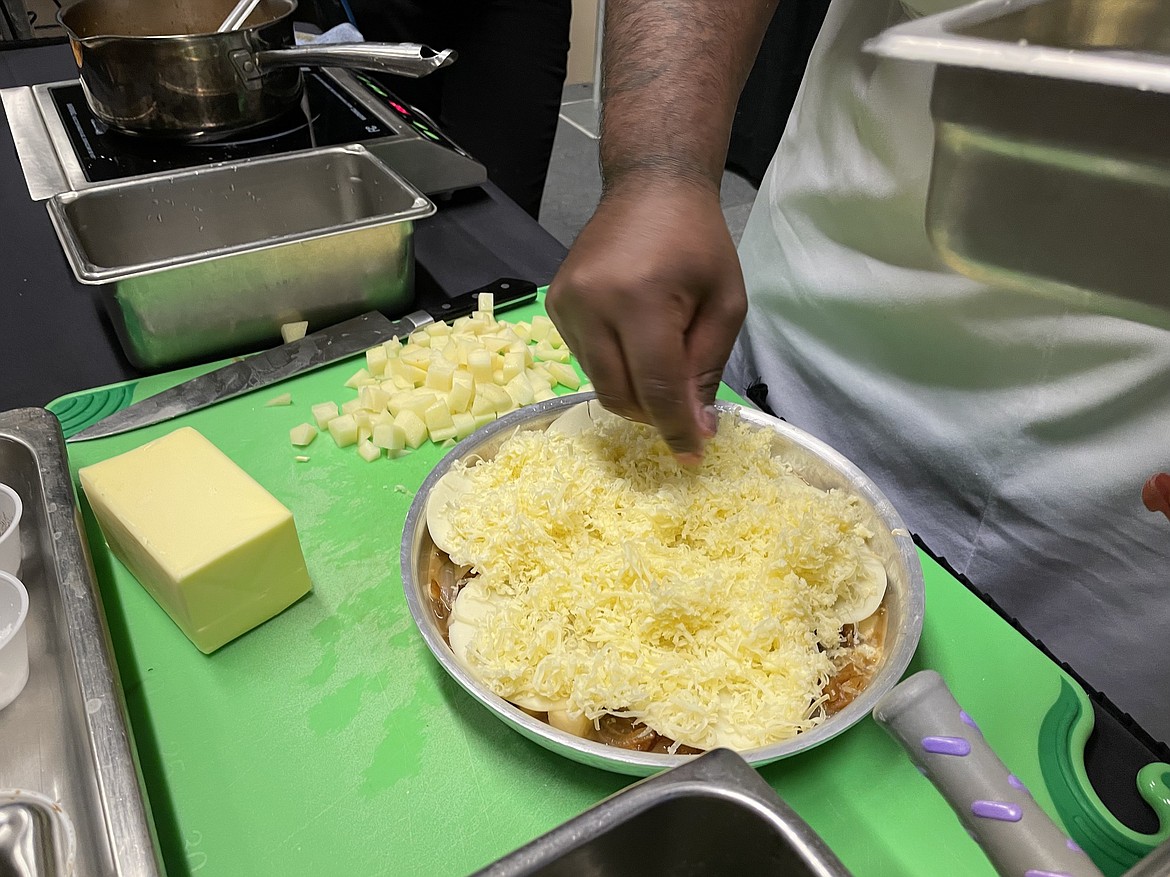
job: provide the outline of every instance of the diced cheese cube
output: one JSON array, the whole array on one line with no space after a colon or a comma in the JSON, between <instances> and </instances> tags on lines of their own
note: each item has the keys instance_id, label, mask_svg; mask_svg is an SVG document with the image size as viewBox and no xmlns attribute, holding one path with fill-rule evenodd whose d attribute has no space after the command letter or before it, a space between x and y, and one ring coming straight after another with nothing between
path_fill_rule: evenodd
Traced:
<instances>
[{"instance_id":1,"label":"diced cheese cube","mask_svg":"<svg viewBox=\"0 0 1170 877\"><path fill-rule=\"evenodd\" d=\"M527 369L524 373L534 391L542 389L551 389L555 382L549 375L545 369L538 367L532 367Z\"/></svg>"},{"instance_id":2,"label":"diced cheese cube","mask_svg":"<svg viewBox=\"0 0 1170 877\"><path fill-rule=\"evenodd\" d=\"M355 399L348 400L341 405L341 414L345 415L354 413L362 408L362 406L360 398L353 398Z\"/></svg>"},{"instance_id":3,"label":"diced cheese cube","mask_svg":"<svg viewBox=\"0 0 1170 877\"><path fill-rule=\"evenodd\" d=\"M453 426L453 421L449 410L445 402L438 401L431 406L426 411L423 418L428 430L432 435L432 441L435 430L440 430Z\"/></svg>"},{"instance_id":4,"label":"diced cheese cube","mask_svg":"<svg viewBox=\"0 0 1170 877\"><path fill-rule=\"evenodd\" d=\"M478 429L492 422L496 419L496 414L492 410L487 412L473 415L475 423L475 429Z\"/></svg>"},{"instance_id":5,"label":"diced cheese cube","mask_svg":"<svg viewBox=\"0 0 1170 877\"><path fill-rule=\"evenodd\" d=\"M504 355L503 365L501 370L504 383L506 384L519 374L523 372L525 368L525 357L523 352L510 352Z\"/></svg>"},{"instance_id":6,"label":"diced cheese cube","mask_svg":"<svg viewBox=\"0 0 1170 877\"><path fill-rule=\"evenodd\" d=\"M560 348L565 346L564 340L559 332L554 326L549 332L546 338L550 346L554 348Z\"/></svg>"},{"instance_id":7,"label":"diced cheese cube","mask_svg":"<svg viewBox=\"0 0 1170 877\"><path fill-rule=\"evenodd\" d=\"M474 381L470 373L465 371L458 371L453 374L451 387L447 400L449 409L452 413L463 412L468 410L474 397Z\"/></svg>"},{"instance_id":8,"label":"diced cheese cube","mask_svg":"<svg viewBox=\"0 0 1170 877\"><path fill-rule=\"evenodd\" d=\"M338 447L346 447L353 444L357 441L357 434L358 426L352 414L344 414L328 422L328 429L333 439Z\"/></svg>"},{"instance_id":9,"label":"diced cheese cube","mask_svg":"<svg viewBox=\"0 0 1170 877\"><path fill-rule=\"evenodd\" d=\"M498 335L486 335L482 337L482 346L491 353L498 353L508 349L512 342Z\"/></svg>"},{"instance_id":10,"label":"diced cheese cube","mask_svg":"<svg viewBox=\"0 0 1170 877\"><path fill-rule=\"evenodd\" d=\"M383 375L388 359L384 348L380 345L366 351L365 355L367 371L373 376L379 376Z\"/></svg>"},{"instance_id":11,"label":"diced cheese cube","mask_svg":"<svg viewBox=\"0 0 1170 877\"><path fill-rule=\"evenodd\" d=\"M534 389L524 373L519 373L506 384L504 389L515 402L517 407L521 407L533 403L535 395Z\"/></svg>"},{"instance_id":12,"label":"diced cheese cube","mask_svg":"<svg viewBox=\"0 0 1170 877\"><path fill-rule=\"evenodd\" d=\"M290 431L290 440L291 444L297 447L305 447L312 443L318 434L317 429L311 424L306 423L293 427Z\"/></svg>"},{"instance_id":13,"label":"diced cheese cube","mask_svg":"<svg viewBox=\"0 0 1170 877\"><path fill-rule=\"evenodd\" d=\"M311 406L311 412L316 423L319 429L326 429L329 421L338 416L340 412L336 403L332 402L324 402Z\"/></svg>"},{"instance_id":14,"label":"diced cheese cube","mask_svg":"<svg viewBox=\"0 0 1170 877\"><path fill-rule=\"evenodd\" d=\"M568 363L571 357L570 351L566 347L554 348L545 340L537 344L533 350L534 355L536 359L547 362L553 362Z\"/></svg>"},{"instance_id":15,"label":"diced cheese cube","mask_svg":"<svg viewBox=\"0 0 1170 877\"><path fill-rule=\"evenodd\" d=\"M359 442L357 449L359 455L368 462L371 462L382 457L382 449L367 438Z\"/></svg>"},{"instance_id":16,"label":"diced cheese cube","mask_svg":"<svg viewBox=\"0 0 1170 877\"><path fill-rule=\"evenodd\" d=\"M421 368L425 368L430 359L430 350L426 347L413 345L404 348L398 359L402 362Z\"/></svg>"},{"instance_id":17,"label":"diced cheese cube","mask_svg":"<svg viewBox=\"0 0 1170 877\"><path fill-rule=\"evenodd\" d=\"M396 451L404 448L406 443L406 435L404 429L395 422L375 425L372 440L375 445L386 450Z\"/></svg>"},{"instance_id":18,"label":"diced cheese cube","mask_svg":"<svg viewBox=\"0 0 1170 877\"><path fill-rule=\"evenodd\" d=\"M389 399L389 394L379 386L367 386L359 388L358 397L360 403L360 407L368 411L376 412L386 410L386 406Z\"/></svg>"},{"instance_id":19,"label":"diced cheese cube","mask_svg":"<svg viewBox=\"0 0 1170 877\"><path fill-rule=\"evenodd\" d=\"M452 323L452 329L454 333L459 334L472 332L473 319L468 315L459 317Z\"/></svg>"},{"instance_id":20,"label":"diced cheese cube","mask_svg":"<svg viewBox=\"0 0 1170 877\"><path fill-rule=\"evenodd\" d=\"M477 386L477 392L469 409L472 414L477 417L484 416L490 414L494 420L496 410L495 403L483 391L483 386Z\"/></svg>"},{"instance_id":21,"label":"diced cheese cube","mask_svg":"<svg viewBox=\"0 0 1170 877\"><path fill-rule=\"evenodd\" d=\"M197 431L187 426L123 454L81 469L79 479L113 554L123 563L190 640L204 653L209 653L283 611L312 588L291 512ZM148 625L145 615L135 621Z\"/></svg>"},{"instance_id":22,"label":"diced cheese cube","mask_svg":"<svg viewBox=\"0 0 1170 877\"><path fill-rule=\"evenodd\" d=\"M382 346L386 354L387 360L399 358L402 350L402 344L396 337L383 343Z\"/></svg>"},{"instance_id":23,"label":"diced cheese cube","mask_svg":"<svg viewBox=\"0 0 1170 877\"><path fill-rule=\"evenodd\" d=\"M452 332L452 326L444 321L437 321L424 326L424 331L433 339L438 336L449 336Z\"/></svg>"},{"instance_id":24,"label":"diced cheese cube","mask_svg":"<svg viewBox=\"0 0 1170 877\"><path fill-rule=\"evenodd\" d=\"M494 384L479 385L476 392L484 397L484 401L497 413L504 413L514 408L514 401L505 389ZM473 410L473 414L478 413Z\"/></svg>"},{"instance_id":25,"label":"diced cheese cube","mask_svg":"<svg viewBox=\"0 0 1170 877\"><path fill-rule=\"evenodd\" d=\"M543 364L550 375L554 378L555 382L571 390L577 390L580 386L580 378L576 371L571 365L554 361Z\"/></svg>"},{"instance_id":26,"label":"diced cheese cube","mask_svg":"<svg viewBox=\"0 0 1170 877\"><path fill-rule=\"evenodd\" d=\"M286 406L291 405L292 401L291 393L286 392L273 397L265 402L265 407L269 407Z\"/></svg>"},{"instance_id":27,"label":"diced cheese cube","mask_svg":"<svg viewBox=\"0 0 1170 877\"><path fill-rule=\"evenodd\" d=\"M467 359L468 369L476 383L486 383L492 381L493 359L491 353L485 349L469 351Z\"/></svg>"},{"instance_id":28,"label":"diced cheese cube","mask_svg":"<svg viewBox=\"0 0 1170 877\"><path fill-rule=\"evenodd\" d=\"M531 324L525 321L521 321L513 325L513 330L521 340L526 342L530 340L531 330Z\"/></svg>"},{"instance_id":29,"label":"diced cheese cube","mask_svg":"<svg viewBox=\"0 0 1170 877\"><path fill-rule=\"evenodd\" d=\"M408 410L412 411L421 418L423 418L427 409L435 404L440 400L434 392L415 392L410 394L400 405L400 410Z\"/></svg>"},{"instance_id":30,"label":"diced cheese cube","mask_svg":"<svg viewBox=\"0 0 1170 877\"><path fill-rule=\"evenodd\" d=\"M534 402L541 402L556 397L557 394L550 388L542 387L535 390L534 395Z\"/></svg>"},{"instance_id":31,"label":"diced cheese cube","mask_svg":"<svg viewBox=\"0 0 1170 877\"><path fill-rule=\"evenodd\" d=\"M552 321L546 316L538 314L533 317L531 324L531 329L528 340L536 342L540 342L546 339L549 333L554 327Z\"/></svg>"},{"instance_id":32,"label":"diced cheese cube","mask_svg":"<svg viewBox=\"0 0 1170 877\"><path fill-rule=\"evenodd\" d=\"M460 440L466 437L472 433L476 427L474 416L466 412L457 412L452 415L453 425L455 432L455 438Z\"/></svg>"},{"instance_id":33,"label":"diced cheese cube","mask_svg":"<svg viewBox=\"0 0 1170 877\"><path fill-rule=\"evenodd\" d=\"M427 437L427 426L421 417L412 410L402 410L395 418L395 423L404 431L406 446L412 449L417 449Z\"/></svg>"},{"instance_id":34,"label":"diced cheese cube","mask_svg":"<svg viewBox=\"0 0 1170 877\"><path fill-rule=\"evenodd\" d=\"M431 389L445 392L450 390L452 377L456 366L445 359L431 362L424 385Z\"/></svg>"},{"instance_id":35,"label":"diced cheese cube","mask_svg":"<svg viewBox=\"0 0 1170 877\"><path fill-rule=\"evenodd\" d=\"M355 389L370 379L371 375L367 369L361 368L345 382L345 386L350 388Z\"/></svg>"},{"instance_id":36,"label":"diced cheese cube","mask_svg":"<svg viewBox=\"0 0 1170 877\"><path fill-rule=\"evenodd\" d=\"M418 347L429 347L431 344L431 336L426 332L424 328L411 333L408 337L408 344Z\"/></svg>"},{"instance_id":37,"label":"diced cheese cube","mask_svg":"<svg viewBox=\"0 0 1170 877\"><path fill-rule=\"evenodd\" d=\"M430 437L433 442L439 443L454 439L456 432L455 425L439 428L430 431Z\"/></svg>"},{"instance_id":38,"label":"diced cheese cube","mask_svg":"<svg viewBox=\"0 0 1170 877\"><path fill-rule=\"evenodd\" d=\"M359 423L357 433L357 442L360 451L360 445L369 440L372 436L372 426L367 419L365 423Z\"/></svg>"},{"instance_id":39,"label":"diced cheese cube","mask_svg":"<svg viewBox=\"0 0 1170 877\"><path fill-rule=\"evenodd\" d=\"M494 307L494 295L489 292L477 294L477 308L478 312L485 314L489 317L493 317Z\"/></svg>"},{"instance_id":40,"label":"diced cheese cube","mask_svg":"<svg viewBox=\"0 0 1170 877\"><path fill-rule=\"evenodd\" d=\"M418 386L424 382L426 377L425 368L408 362L405 356L389 361L387 368L387 374L391 375L393 379L401 378L412 387ZM423 366L427 363L424 357Z\"/></svg>"},{"instance_id":41,"label":"diced cheese cube","mask_svg":"<svg viewBox=\"0 0 1170 877\"><path fill-rule=\"evenodd\" d=\"M287 323L281 325L280 332L282 340L286 344L303 338L307 334L308 321L295 321Z\"/></svg>"}]
</instances>

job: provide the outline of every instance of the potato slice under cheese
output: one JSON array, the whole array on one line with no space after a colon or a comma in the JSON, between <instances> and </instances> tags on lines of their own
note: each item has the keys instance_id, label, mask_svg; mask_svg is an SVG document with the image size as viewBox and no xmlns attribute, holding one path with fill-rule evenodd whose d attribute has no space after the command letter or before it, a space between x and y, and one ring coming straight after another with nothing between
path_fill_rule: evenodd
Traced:
<instances>
[{"instance_id":1,"label":"potato slice under cheese","mask_svg":"<svg viewBox=\"0 0 1170 877\"><path fill-rule=\"evenodd\" d=\"M871 550L863 549L859 564L856 592L852 600L847 601L843 598L839 603L843 620L847 622L855 623L870 617L879 608L885 593L888 581L883 561Z\"/></svg>"},{"instance_id":2,"label":"potato slice under cheese","mask_svg":"<svg viewBox=\"0 0 1170 877\"><path fill-rule=\"evenodd\" d=\"M553 435L571 436L580 434L590 429L596 424L618 416L606 410L596 398L572 407L555 419L546 430L546 434Z\"/></svg>"},{"instance_id":3,"label":"potato slice under cheese","mask_svg":"<svg viewBox=\"0 0 1170 877\"><path fill-rule=\"evenodd\" d=\"M427 501L426 512L427 526L433 541L438 549L450 554L450 531L449 514L452 507L460 502L472 489L471 482L460 472L452 470L444 474L433 487Z\"/></svg>"},{"instance_id":4,"label":"potato slice under cheese","mask_svg":"<svg viewBox=\"0 0 1170 877\"><path fill-rule=\"evenodd\" d=\"M474 577L464 585L453 603L449 619L448 638L453 654L462 666L475 676L479 676L468 656L470 643L482 624L493 612L492 599ZM570 729L572 720L567 719L567 703L542 696L534 692L521 692L509 698L511 702L527 710L538 712L556 712L564 715L565 730Z\"/></svg>"}]
</instances>

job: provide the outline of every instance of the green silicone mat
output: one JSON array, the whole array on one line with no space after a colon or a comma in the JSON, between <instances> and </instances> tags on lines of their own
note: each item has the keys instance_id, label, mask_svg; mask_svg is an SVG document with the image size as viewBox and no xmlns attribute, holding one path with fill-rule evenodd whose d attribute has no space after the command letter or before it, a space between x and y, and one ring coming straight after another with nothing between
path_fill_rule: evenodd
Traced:
<instances>
[{"instance_id":1,"label":"green silicone mat","mask_svg":"<svg viewBox=\"0 0 1170 877\"><path fill-rule=\"evenodd\" d=\"M632 781L549 753L503 725L453 683L428 653L408 614L398 568L400 531L414 492L445 451L430 444L404 458L366 463L350 449L339 451L325 434L303 452L288 444L288 429L308 420L310 404L353 397L342 385L359 364L349 360L159 426L68 447L72 470L105 459L186 424L197 428L293 511L314 585L312 593L280 615L208 657L199 652L110 553L82 496L81 505L165 865L170 877L333 875L465 876L577 814ZM925 554L926 626L912 669L938 670L1001 757L1109 875L1119 873L1164 837L1131 833L1110 817L1086 783L1081 756L1092 719L1088 701L1076 683ZM991 868L937 793L871 719L812 752L763 768L761 773L859 877L938 875L989 877ZM68 435L108 412L199 373L194 369L66 397L52 404ZM1142 791L1170 827L1170 766L1143 770ZM265 408L265 401L287 390L293 405ZM530 317L536 307L506 314L511 321Z\"/></svg>"}]
</instances>

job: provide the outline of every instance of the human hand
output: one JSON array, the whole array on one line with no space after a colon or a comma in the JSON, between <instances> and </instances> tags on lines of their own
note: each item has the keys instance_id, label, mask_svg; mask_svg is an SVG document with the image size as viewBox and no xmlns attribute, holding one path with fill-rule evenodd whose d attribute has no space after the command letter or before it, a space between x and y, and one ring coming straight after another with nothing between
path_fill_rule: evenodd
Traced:
<instances>
[{"instance_id":1,"label":"human hand","mask_svg":"<svg viewBox=\"0 0 1170 877\"><path fill-rule=\"evenodd\" d=\"M593 384L603 407L626 418L653 424L682 463L694 464L701 458L704 440L714 435L715 417L708 411L747 308L742 271L720 207L717 188L706 181L660 177L626 181L607 192L590 222L584 227L549 289L546 304L551 317Z\"/></svg>"},{"instance_id":2,"label":"human hand","mask_svg":"<svg viewBox=\"0 0 1170 877\"><path fill-rule=\"evenodd\" d=\"M1162 512L1170 520L1170 473L1161 473L1153 476L1144 484L1142 491L1142 499L1147 509L1152 512Z\"/></svg>"}]
</instances>

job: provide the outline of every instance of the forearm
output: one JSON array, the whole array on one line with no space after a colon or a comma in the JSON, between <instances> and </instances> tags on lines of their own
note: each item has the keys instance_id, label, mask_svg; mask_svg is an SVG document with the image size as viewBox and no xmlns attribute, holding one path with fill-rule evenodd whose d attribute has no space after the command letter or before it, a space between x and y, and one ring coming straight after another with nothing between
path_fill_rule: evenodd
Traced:
<instances>
[{"instance_id":1,"label":"forearm","mask_svg":"<svg viewBox=\"0 0 1170 877\"><path fill-rule=\"evenodd\" d=\"M606 0L602 74L602 114L601 163L606 190L632 174L664 175L692 179L718 188L738 97L757 53L777 0Z\"/></svg>"}]
</instances>

